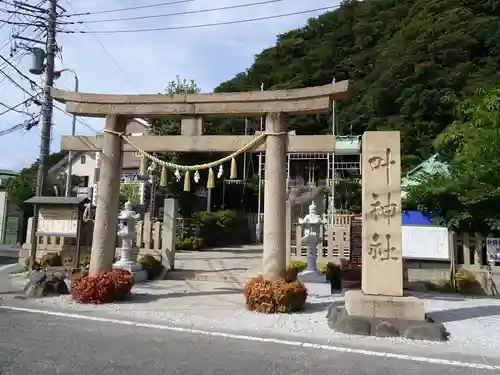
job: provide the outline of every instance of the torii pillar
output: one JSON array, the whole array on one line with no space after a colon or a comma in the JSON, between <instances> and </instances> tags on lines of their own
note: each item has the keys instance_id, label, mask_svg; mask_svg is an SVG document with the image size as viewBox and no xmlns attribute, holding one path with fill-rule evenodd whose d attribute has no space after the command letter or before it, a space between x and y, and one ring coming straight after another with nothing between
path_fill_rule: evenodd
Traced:
<instances>
[{"instance_id":1,"label":"torii pillar","mask_svg":"<svg viewBox=\"0 0 500 375\"><path fill-rule=\"evenodd\" d=\"M99 190L95 218L91 254L90 275L97 275L110 269L114 260L115 251L109 251L116 248L116 240L118 220L119 196L121 180L122 150L123 146L121 137L114 134L104 133L102 137L102 149L100 157L100 171ZM118 117L115 115L107 115L105 122L105 129L124 133L127 121L126 117Z\"/></svg>"},{"instance_id":2,"label":"torii pillar","mask_svg":"<svg viewBox=\"0 0 500 375\"><path fill-rule=\"evenodd\" d=\"M263 256L263 275L266 280L276 280L283 276L286 266L286 227L285 223L286 213L286 163L287 141L287 129L286 116L282 113L269 113L266 117L266 130L269 134L266 139L265 174L264 201Z\"/></svg>"}]
</instances>

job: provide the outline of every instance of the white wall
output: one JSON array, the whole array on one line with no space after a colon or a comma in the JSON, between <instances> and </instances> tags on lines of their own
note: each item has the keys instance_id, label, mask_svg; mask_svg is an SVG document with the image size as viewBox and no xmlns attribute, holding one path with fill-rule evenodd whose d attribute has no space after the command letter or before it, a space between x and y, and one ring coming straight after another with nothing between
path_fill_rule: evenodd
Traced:
<instances>
[{"instance_id":1,"label":"white wall","mask_svg":"<svg viewBox=\"0 0 500 375\"><path fill-rule=\"evenodd\" d=\"M95 153L89 153L85 154L79 154L73 161L71 174L76 176L84 178L84 177L88 177L89 181L87 186L92 187L94 184L94 180L96 164L96 158ZM85 161L82 165L82 156L85 156ZM67 173L67 169L65 172Z\"/></svg>"}]
</instances>

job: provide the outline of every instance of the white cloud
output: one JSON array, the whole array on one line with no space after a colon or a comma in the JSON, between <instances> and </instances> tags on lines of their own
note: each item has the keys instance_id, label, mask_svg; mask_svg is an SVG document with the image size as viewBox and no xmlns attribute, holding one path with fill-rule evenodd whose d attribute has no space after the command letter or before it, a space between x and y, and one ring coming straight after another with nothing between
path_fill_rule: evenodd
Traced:
<instances>
[{"instance_id":1,"label":"white cloud","mask_svg":"<svg viewBox=\"0 0 500 375\"><path fill-rule=\"evenodd\" d=\"M254 22L208 27L152 32L113 34L100 34L95 37L89 34L58 34L58 41L62 49L62 58L57 61L58 68L73 68L80 78L80 91L88 92L137 94L136 88L142 93L152 93L163 92L165 85L178 74L182 78L194 79L204 91L210 91L221 82L248 68L253 61L255 54L275 43L276 35L304 25L308 18L323 13L323 11ZM87 24L91 30L114 30L175 27L217 23L275 15L335 5L329 0L316 0L309 2L302 0L283 0L278 2L225 10L151 19ZM0 158L0 167L17 169L29 164L35 159L39 149L39 129L33 129L25 134L17 133L1 137ZM89 16L73 17L77 20L91 20L141 16L216 8L262 1L258 0L194 0L181 4L123 12L111 13ZM65 7L68 14L76 12L93 12L101 10L158 3L158 0L142 0L127 3L117 0L71 0L71 7L63 0L60 4ZM54 117L53 140L51 146L52 151L58 151L60 135L71 133L71 118L55 110ZM0 101L12 106L27 97L17 88L6 80L0 84ZM23 115L10 113L0 117L0 130L25 120ZM73 77L67 73L57 81L57 87L73 90ZM12 69L3 69L29 90L29 84L21 79ZM103 119L83 119L96 129L102 128ZM18 68L28 74L30 59L24 56ZM0 31L0 40L8 41L10 28L4 26ZM88 31L83 25L64 25L62 29ZM84 126L78 125L77 134L91 134ZM4 48L0 53L7 58L8 49ZM133 85L128 82L125 75L132 81ZM118 64L113 63L110 54ZM116 65L120 66L124 73Z\"/></svg>"}]
</instances>

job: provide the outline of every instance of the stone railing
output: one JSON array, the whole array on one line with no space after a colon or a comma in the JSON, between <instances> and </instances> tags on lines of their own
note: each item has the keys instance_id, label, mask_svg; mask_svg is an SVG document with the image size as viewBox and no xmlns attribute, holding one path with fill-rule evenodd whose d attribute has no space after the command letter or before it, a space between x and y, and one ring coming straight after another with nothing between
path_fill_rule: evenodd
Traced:
<instances>
[{"instance_id":1,"label":"stone railing","mask_svg":"<svg viewBox=\"0 0 500 375\"><path fill-rule=\"evenodd\" d=\"M336 215L328 220L328 224L320 227L320 241L317 247L317 260L318 264L325 264L329 262L340 264L342 259L350 260L351 254L351 224L353 215ZM290 260L301 260L306 261L307 257L307 246L300 241L304 234L302 226L296 223L291 223L291 229L288 234L288 238L289 242L287 258Z\"/></svg>"}]
</instances>

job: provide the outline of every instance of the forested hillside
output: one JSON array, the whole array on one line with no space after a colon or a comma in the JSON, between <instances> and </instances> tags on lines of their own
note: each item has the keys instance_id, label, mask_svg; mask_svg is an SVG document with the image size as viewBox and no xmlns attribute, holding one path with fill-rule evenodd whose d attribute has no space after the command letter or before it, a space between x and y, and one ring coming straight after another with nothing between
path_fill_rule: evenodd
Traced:
<instances>
[{"instance_id":1,"label":"forested hillside","mask_svg":"<svg viewBox=\"0 0 500 375\"><path fill-rule=\"evenodd\" d=\"M262 81L266 88L295 88L330 83L334 77L337 81L349 79L351 83L348 97L339 103L337 113L341 134L361 134L367 130L396 129L402 133L404 163L406 167L417 164L431 154L433 141L453 120L453 107L479 87L489 87L499 84L500 78L500 0L367 0L363 1L345 1L340 8L309 21L306 26L279 36L276 45L259 53L252 66L232 79L219 85L215 91L235 91L258 90ZM331 129L330 116L318 118L293 118L290 126L301 134L326 133Z\"/></svg>"}]
</instances>

